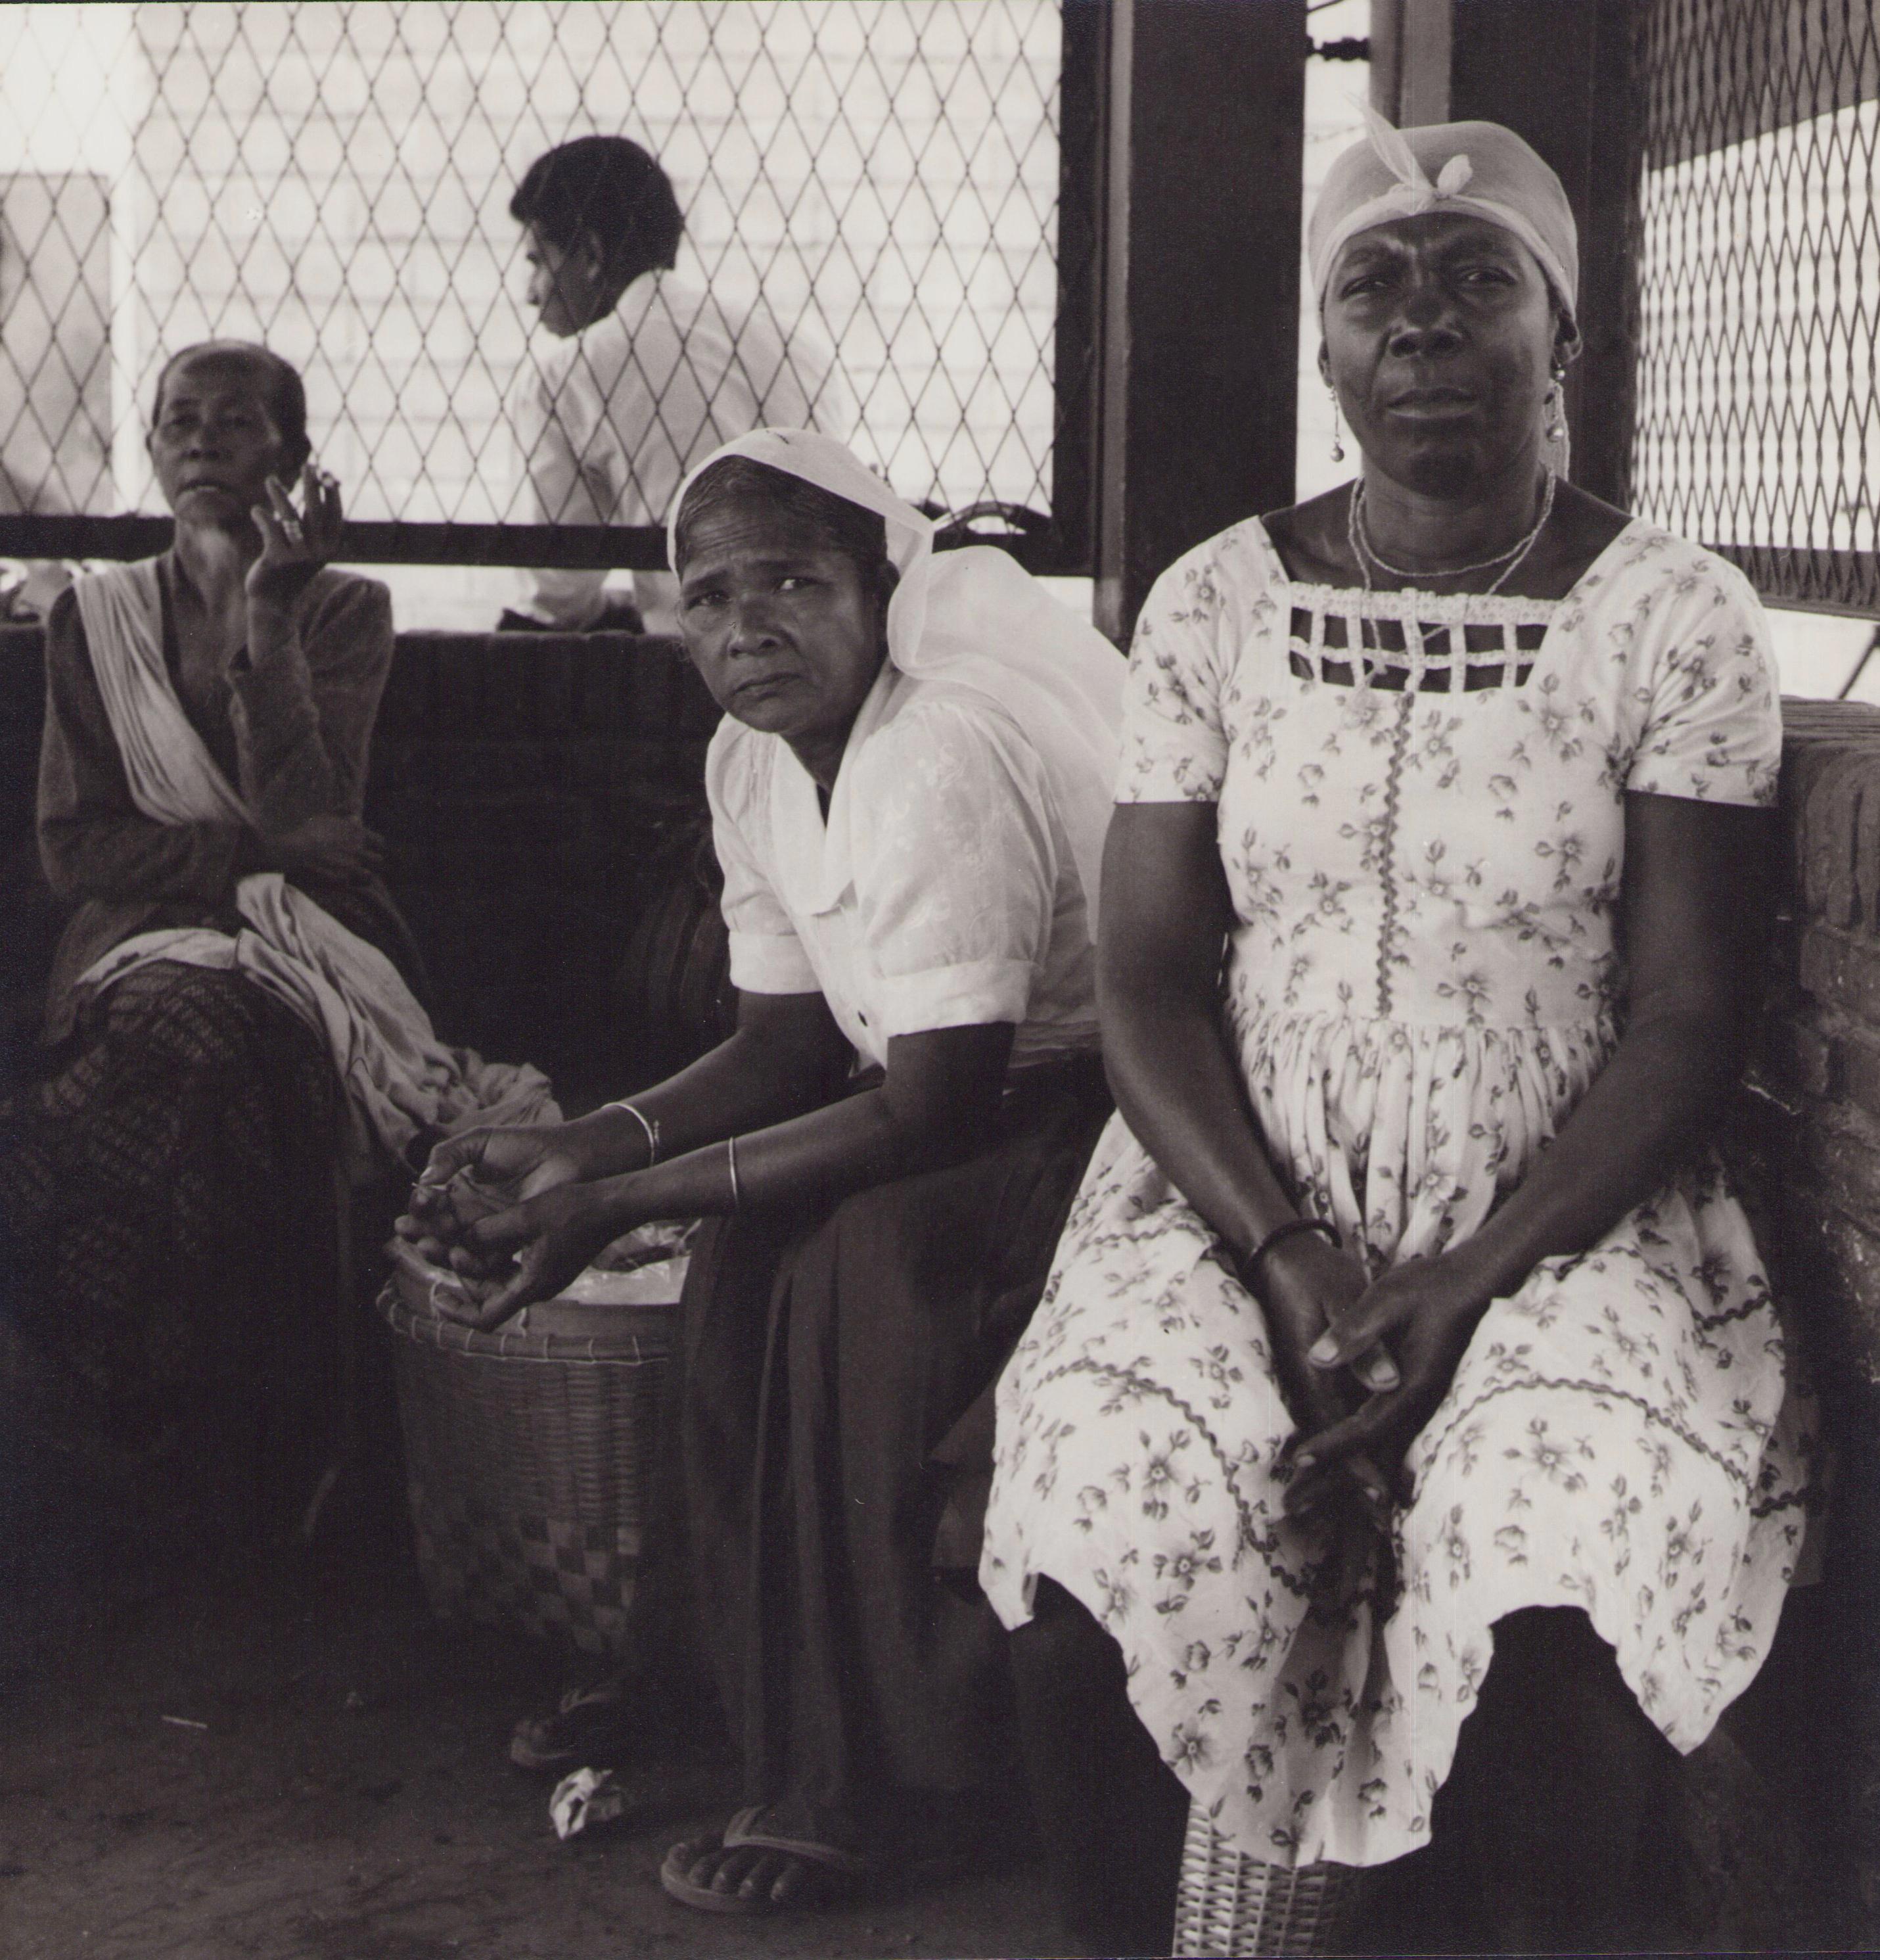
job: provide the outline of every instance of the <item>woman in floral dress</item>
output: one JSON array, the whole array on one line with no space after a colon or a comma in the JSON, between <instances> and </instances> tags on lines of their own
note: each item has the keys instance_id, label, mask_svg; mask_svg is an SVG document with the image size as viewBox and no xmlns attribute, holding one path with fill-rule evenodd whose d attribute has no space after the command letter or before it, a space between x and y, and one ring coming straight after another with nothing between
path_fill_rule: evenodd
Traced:
<instances>
[{"instance_id":1,"label":"woman in floral dress","mask_svg":"<svg viewBox=\"0 0 1880 1960\"><path fill-rule=\"evenodd\" d=\"M1755 1001L1780 723L1764 621L1747 582L1720 560L1571 488L1557 473L1560 374L1577 349L1573 221L1554 174L1512 132L1479 123L1396 132L1381 123L1336 166L1311 229L1328 380L1364 453L1357 482L1207 542L1159 581L1137 628L1118 801L1105 864L1101 966L1105 1053L1118 1104L1073 1210L1045 1299L1003 1379L982 1580L1014 1637L1040 1806L1074 1919L1099 1951L1159 1936L1119 1838L1169 1843L1174 1777L1236 1850L1271 1864L1384 1865L1429 1844L1467 1860L1492 1944L1517 1949L1636 1935L1667 1765L1702 1740L1767 1654L1801 1538L1808 1450L1783 1338L1748 1223L1705 1141L1737 1074ZM1109 1724L1147 1763L1132 1809L1093 1739Z\"/></svg>"}]
</instances>

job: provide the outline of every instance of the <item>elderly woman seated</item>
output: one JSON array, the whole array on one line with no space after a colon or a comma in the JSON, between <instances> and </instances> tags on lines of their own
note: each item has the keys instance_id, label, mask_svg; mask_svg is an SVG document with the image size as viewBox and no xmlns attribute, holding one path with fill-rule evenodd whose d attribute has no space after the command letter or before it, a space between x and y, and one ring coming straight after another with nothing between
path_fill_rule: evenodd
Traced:
<instances>
[{"instance_id":1,"label":"elderly woman seated","mask_svg":"<svg viewBox=\"0 0 1880 1960\"><path fill-rule=\"evenodd\" d=\"M46 1067L1 1113L0 1204L12 1252L0 1319L0 1431L87 1512L126 1526L120 1548L156 1548L159 1513L193 1540L273 1522L307 1488L331 1408L341 1213L350 1178L511 1090L519 1114L541 1106L540 1078L486 1071L440 1048L403 978L418 970L409 937L380 877L380 845L361 820L368 744L393 644L384 587L330 568L342 527L338 486L310 463L305 397L298 373L262 346L218 341L179 353L161 373L148 449L176 520L173 546L161 558L83 576L50 609L38 820L43 863L56 894L75 907L58 950L46 1006Z\"/></svg>"},{"instance_id":2,"label":"elderly woman seated","mask_svg":"<svg viewBox=\"0 0 1880 1960\"><path fill-rule=\"evenodd\" d=\"M1560 377L1577 348L1574 222L1554 173L1512 132L1480 122L1395 132L1382 123L1332 169L1309 234L1327 377L1363 453L1355 482L1210 539L1164 574L1138 625L1103 894L1104 1043L1121 1112L1098 1147L1039 1312L1003 1379L982 1578L1006 1623L1064 1895L1095 1951L1137 1951L1166 1939L1182 1812L1191 1802L1235 1854L1278 1866L1421 1866L1465 1916L1438 1943L1512 1952L1658 1944L1667 1888L1653 1853L1669 1765L1703 1739L1767 1653L1798 1553L1812 1478L1808 1422L1749 1225L1709 1144L1754 1013L1780 727L1765 621L1742 574L1710 555L1572 488L1560 472ZM1145 1882L1140 1850L1163 1850L1159 1887Z\"/></svg>"},{"instance_id":3,"label":"elderly woman seated","mask_svg":"<svg viewBox=\"0 0 1880 1960\"><path fill-rule=\"evenodd\" d=\"M990 1448L990 1386L1034 1306L1072 1193L1109 1107L1096 1052L1092 904L1115 756L1122 662L1000 552L981 547L934 558L930 525L828 437L768 430L730 444L692 476L681 495L672 542L687 648L726 713L707 770L740 1010L736 1033L700 1062L630 1102L548 1132L499 1129L441 1147L400 1229L488 1289L476 1318L491 1325L565 1286L609 1241L644 1220L706 1217L686 1290L679 1434L698 1628L744 1761L747 1803L718 1838L675 1847L661 1874L669 1892L703 1908L759 1912L812 1902L877 1867L960 1849L1004 1776L1001 1634L971 1578ZM465 1227L457 1196L466 1168L484 1188L472 1213L507 1188L522 1201Z\"/></svg>"}]
</instances>

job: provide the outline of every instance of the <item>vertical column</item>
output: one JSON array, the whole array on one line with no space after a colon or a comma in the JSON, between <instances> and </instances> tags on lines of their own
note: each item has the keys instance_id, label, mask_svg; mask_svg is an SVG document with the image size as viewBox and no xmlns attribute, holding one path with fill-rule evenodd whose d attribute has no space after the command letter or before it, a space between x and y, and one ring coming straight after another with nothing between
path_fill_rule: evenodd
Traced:
<instances>
[{"instance_id":1,"label":"vertical column","mask_svg":"<svg viewBox=\"0 0 1880 1960\"><path fill-rule=\"evenodd\" d=\"M1398 127L1420 126L1450 120L1450 98L1455 0L1373 0L1372 26L1371 99L1381 113Z\"/></svg>"},{"instance_id":2,"label":"vertical column","mask_svg":"<svg viewBox=\"0 0 1880 1960\"><path fill-rule=\"evenodd\" d=\"M1126 638L1152 580L1178 555L1232 522L1290 501L1293 492L1305 62L1307 52L1305 0L1114 0L1109 14L1105 205L1096 488L1096 621L1115 639Z\"/></svg>"},{"instance_id":3,"label":"vertical column","mask_svg":"<svg viewBox=\"0 0 1880 1960\"><path fill-rule=\"evenodd\" d=\"M1448 36L1446 118L1494 119L1516 130L1557 171L1571 202L1579 232L1581 290L1578 311L1584 352L1570 375L1567 398L1576 483L1621 506L1628 498L1637 344L1636 262L1633 248L1640 152L1633 124L1631 69L1638 9L1633 0L1389 0L1403 11L1406 33L1420 9L1453 8L1452 32ZM1401 123L1445 119L1413 113L1407 88Z\"/></svg>"},{"instance_id":4,"label":"vertical column","mask_svg":"<svg viewBox=\"0 0 1880 1960\"><path fill-rule=\"evenodd\" d=\"M1061 0L1061 59L1058 97L1060 166L1057 231L1058 302L1054 353L1055 406L1051 498L1053 555L1064 568L1093 568L1093 470L1099 377L1098 321L1102 301L1107 26L1105 0Z\"/></svg>"}]
</instances>

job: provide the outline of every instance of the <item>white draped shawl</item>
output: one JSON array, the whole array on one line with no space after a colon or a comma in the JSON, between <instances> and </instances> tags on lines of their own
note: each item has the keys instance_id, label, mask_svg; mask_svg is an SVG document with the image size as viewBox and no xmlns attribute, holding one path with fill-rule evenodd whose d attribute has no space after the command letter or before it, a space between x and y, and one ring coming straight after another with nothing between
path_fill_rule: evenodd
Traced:
<instances>
[{"instance_id":1,"label":"white draped shawl","mask_svg":"<svg viewBox=\"0 0 1880 1960\"><path fill-rule=\"evenodd\" d=\"M144 965L161 959L239 972L282 1001L325 1041L348 1093L355 1168L369 1161L371 1138L399 1157L415 1138L490 1124L558 1122L547 1079L531 1066L485 1064L473 1052L444 1046L390 959L275 872L241 878L234 897L244 925L233 934L206 928L163 928L134 935L107 952L81 976L80 985L100 989ZM238 823L258 830L255 814L222 772L186 715L163 657L161 590L155 560L94 572L77 581L76 595L93 667L134 802L142 814L161 824Z\"/></svg>"}]
</instances>

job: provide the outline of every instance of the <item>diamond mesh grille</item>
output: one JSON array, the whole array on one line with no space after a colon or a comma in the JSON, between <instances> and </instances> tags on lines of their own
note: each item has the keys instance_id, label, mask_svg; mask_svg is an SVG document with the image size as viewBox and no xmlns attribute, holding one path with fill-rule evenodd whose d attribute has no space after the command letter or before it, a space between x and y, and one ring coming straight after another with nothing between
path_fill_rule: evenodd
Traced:
<instances>
[{"instance_id":1,"label":"diamond mesh grille","mask_svg":"<svg viewBox=\"0 0 1880 1960\"><path fill-rule=\"evenodd\" d=\"M17 511L92 513L161 509L142 446L154 374L167 352L212 334L264 339L304 371L319 453L345 482L353 516L406 523L528 522L513 404L531 364L555 344L531 327L520 234L506 207L520 173L540 151L588 131L631 135L663 161L687 216L678 272L726 308L834 357L830 399L853 401L856 447L906 495L953 509L985 500L1051 510L1061 20L1056 0L651 0L348 5L297 2L0 8L0 451Z\"/></svg>"},{"instance_id":2,"label":"diamond mesh grille","mask_svg":"<svg viewBox=\"0 0 1880 1960\"><path fill-rule=\"evenodd\" d=\"M1640 10L1640 114L1643 143L1641 315L1633 485L1636 507L1676 531L1727 549L1770 597L1802 603L1880 612L1880 216L1876 216L1876 157L1880 150L1880 22L1870 0L1651 0Z\"/></svg>"}]
</instances>

